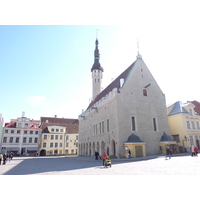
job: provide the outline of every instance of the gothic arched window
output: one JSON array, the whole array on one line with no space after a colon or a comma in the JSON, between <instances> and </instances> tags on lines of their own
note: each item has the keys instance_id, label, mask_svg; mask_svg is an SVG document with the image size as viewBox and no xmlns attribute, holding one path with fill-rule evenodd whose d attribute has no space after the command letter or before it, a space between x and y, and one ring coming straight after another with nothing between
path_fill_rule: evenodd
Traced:
<instances>
[{"instance_id":1,"label":"gothic arched window","mask_svg":"<svg viewBox=\"0 0 200 200\"><path fill-rule=\"evenodd\" d=\"M143 89L143 96L148 96L148 94L147 89Z\"/></svg>"}]
</instances>

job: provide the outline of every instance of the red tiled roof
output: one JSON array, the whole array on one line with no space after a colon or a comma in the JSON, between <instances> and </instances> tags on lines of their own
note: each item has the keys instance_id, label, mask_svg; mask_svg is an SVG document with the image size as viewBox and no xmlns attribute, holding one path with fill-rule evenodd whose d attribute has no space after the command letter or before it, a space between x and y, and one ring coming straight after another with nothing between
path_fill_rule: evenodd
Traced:
<instances>
[{"instance_id":1,"label":"red tiled roof","mask_svg":"<svg viewBox=\"0 0 200 200\"><path fill-rule=\"evenodd\" d=\"M199 114L200 114L200 102L199 102L195 100L194 101L190 101L191 103L195 105L194 111Z\"/></svg>"},{"instance_id":2,"label":"red tiled roof","mask_svg":"<svg viewBox=\"0 0 200 200\"><path fill-rule=\"evenodd\" d=\"M42 117L41 118L41 124L40 128L44 131L41 132L46 132L47 134L48 130L47 126L61 126L66 127L66 133L78 133L79 131L79 123L78 119L61 118Z\"/></svg>"},{"instance_id":3,"label":"red tiled roof","mask_svg":"<svg viewBox=\"0 0 200 200\"><path fill-rule=\"evenodd\" d=\"M16 124L17 120L13 120L13 121L5 123L4 129L5 128L16 128Z\"/></svg>"},{"instance_id":4,"label":"red tiled roof","mask_svg":"<svg viewBox=\"0 0 200 200\"><path fill-rule=\"evenodd\" d=\"M16 128L16 124L17 120L12 120L11 122L5 123L4 129L5 128ZM32 129L41 129L36 125L38 124L34 124L36 123L30 121L30 127L27 128Z\"/></svg>"}]
</instances>

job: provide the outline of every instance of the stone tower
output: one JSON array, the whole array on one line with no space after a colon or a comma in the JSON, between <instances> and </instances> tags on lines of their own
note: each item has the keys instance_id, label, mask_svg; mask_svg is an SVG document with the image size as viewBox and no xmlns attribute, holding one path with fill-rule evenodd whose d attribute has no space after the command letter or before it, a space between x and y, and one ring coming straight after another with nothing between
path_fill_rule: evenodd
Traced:
<instances>
[{"instance_id":1,"label":"stone tower","mask_svg":"<svg viewBox=\"0 0 200 200\"><path fill-rule=\"evenodd\" d=\"M103 75L103 69L100 64L99 62L100 56L99 50L98 47L98 43L99 45L98 39L96 39L95 44L94 59L94 63L91 69L92 75L92 100L94 100L97 95L101 92L101 87Z\"/></svg>"}]
</instances>

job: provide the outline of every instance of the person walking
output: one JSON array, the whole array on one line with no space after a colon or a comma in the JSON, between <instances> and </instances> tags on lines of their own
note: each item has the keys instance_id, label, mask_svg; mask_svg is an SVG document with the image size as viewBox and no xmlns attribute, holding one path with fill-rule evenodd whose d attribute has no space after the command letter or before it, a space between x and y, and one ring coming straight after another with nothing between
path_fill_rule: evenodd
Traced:
<instances>
[{"instance_id":1,"label":"person walking","mask_svg":"<svg viewBox=\"0 0 200 200\"><path fill-rule=\"evenodd\" d=\"M167 146L166 153L166 160L168 156L170 160L171 158L171 151L169 147L170 146Z\"/></svg>"},{"instance_id":2,"label":"person walking","mask_svg":"<svg viewBox=\"0 0 200 200\"><path fill-rule=\"evenodd\" d=\"M4 153L3 158L3 165L7 164L6 163L7 156L6 153Z\"/></svg>"},{"instance_id":3,"label":"person walking","mask_svg":"<svg viewBox=\"0 0 200 200\"><path fill-rule=\"evenodd\" d=\"M130 148L128 151L128 155L129 159L132 158Z\"/></svg>"},{"instance_id":4,"label":"person walking","mask_svg":"<svg viewBox=\"0 0 200 200\"><path fill-rule=\"evenodd\" d=\"M0 166L3 158L3 157L2 153L0 153Z\"/></svg>"},{"instance_id":5,"label":"person walking","mask_svg":"<svg viewBox=\"0 0 200 200\"><path fill-rule=\"evenodd\" d=\"M191 155L192 157L195 156L194 146L192 144L191 150L192 154Z\"/></svg>"},{"instance_id":6,"label":"person walking","mask_svg":"<svg viewBox=\"0 0 200 200\"><path fill-rule=\"evenodd\" d=\"M103 156L102 154L103 166L105 165L105 159L109 156L104 152Z\"/></svg>"},{"instance_id":7,"label":"person walking","mask_svg":"<svg viewBox=\"0 0 200 200\"><path fill-rule=\"evenodd\" d=\"M198 147L196 145L194 148L195 156L198 156Z\"/></svg>"},{"instance_id":8,"label":"person walking","mask_svg":"<svg viewBox=\"0 0 200 200\"><path fill-rule=\"evenodd\" d=\"M95 152L95 160L98 160L99 158L99 154L96 150Z\"/></svg>"}]
</instances>

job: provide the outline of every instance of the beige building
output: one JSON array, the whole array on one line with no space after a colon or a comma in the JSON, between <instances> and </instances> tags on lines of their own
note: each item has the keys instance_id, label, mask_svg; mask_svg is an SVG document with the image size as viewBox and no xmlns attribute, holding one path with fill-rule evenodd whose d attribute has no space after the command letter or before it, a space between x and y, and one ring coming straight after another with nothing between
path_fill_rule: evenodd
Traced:
<instances>
[{"instance_id":1,"label":"beige building","mask_svg":"<svg viewBox=\"0 0 200 200\"><path fill-rule=\"evenodd\" d=\"M78 152L78 120L76 119L70 119L60 118L54 117L56 118L45 117L41 117L41 125L42 131L41 138L40 155L76 155Z\"/></svg>"},{"instance_id":2,"label":"beige building","mask_svg":"<svg viewBox=\"0 0 200 200\"><path fill-rule=\"evenodd\" d=\"M173 104L168 106L167 108L168 120L170 131L170 133L172 137L177 143L180 152L191 151L190 148L192 145L196 146L200 149L200 114L198 114L195 110L195 105L191 102L183 103L180 101L178 101Z\"/></svg>"},{"instance_id":3,"label":"beige building","mask_svg":"<svg viewBox=\"0 0 200 200\"><path fill-rule=\"evenodd\" d=\"M96 150L100 153L106 152L111 156L119 158L126 156L126 152L130 145L126 145L132 143L131 152L135 157L144 156L150 154L156 154L160 153L159 147L161 138L164 133L169 134L168 124L166 110L165 96L156 82L143 60L140 54L138 54L136 61L132 64L123 72L109 85L102 91L97 94L93 90L93 100L86 109L79 117L79 155L86 155L93 156ZM91 70L92 74L92 89L101 88L101 80L103 76L103 69L99 62L98 42L96 40L95 60ZM133 137L129 140L132 134L138 137Z\"/></svg>"}]
</instances>

